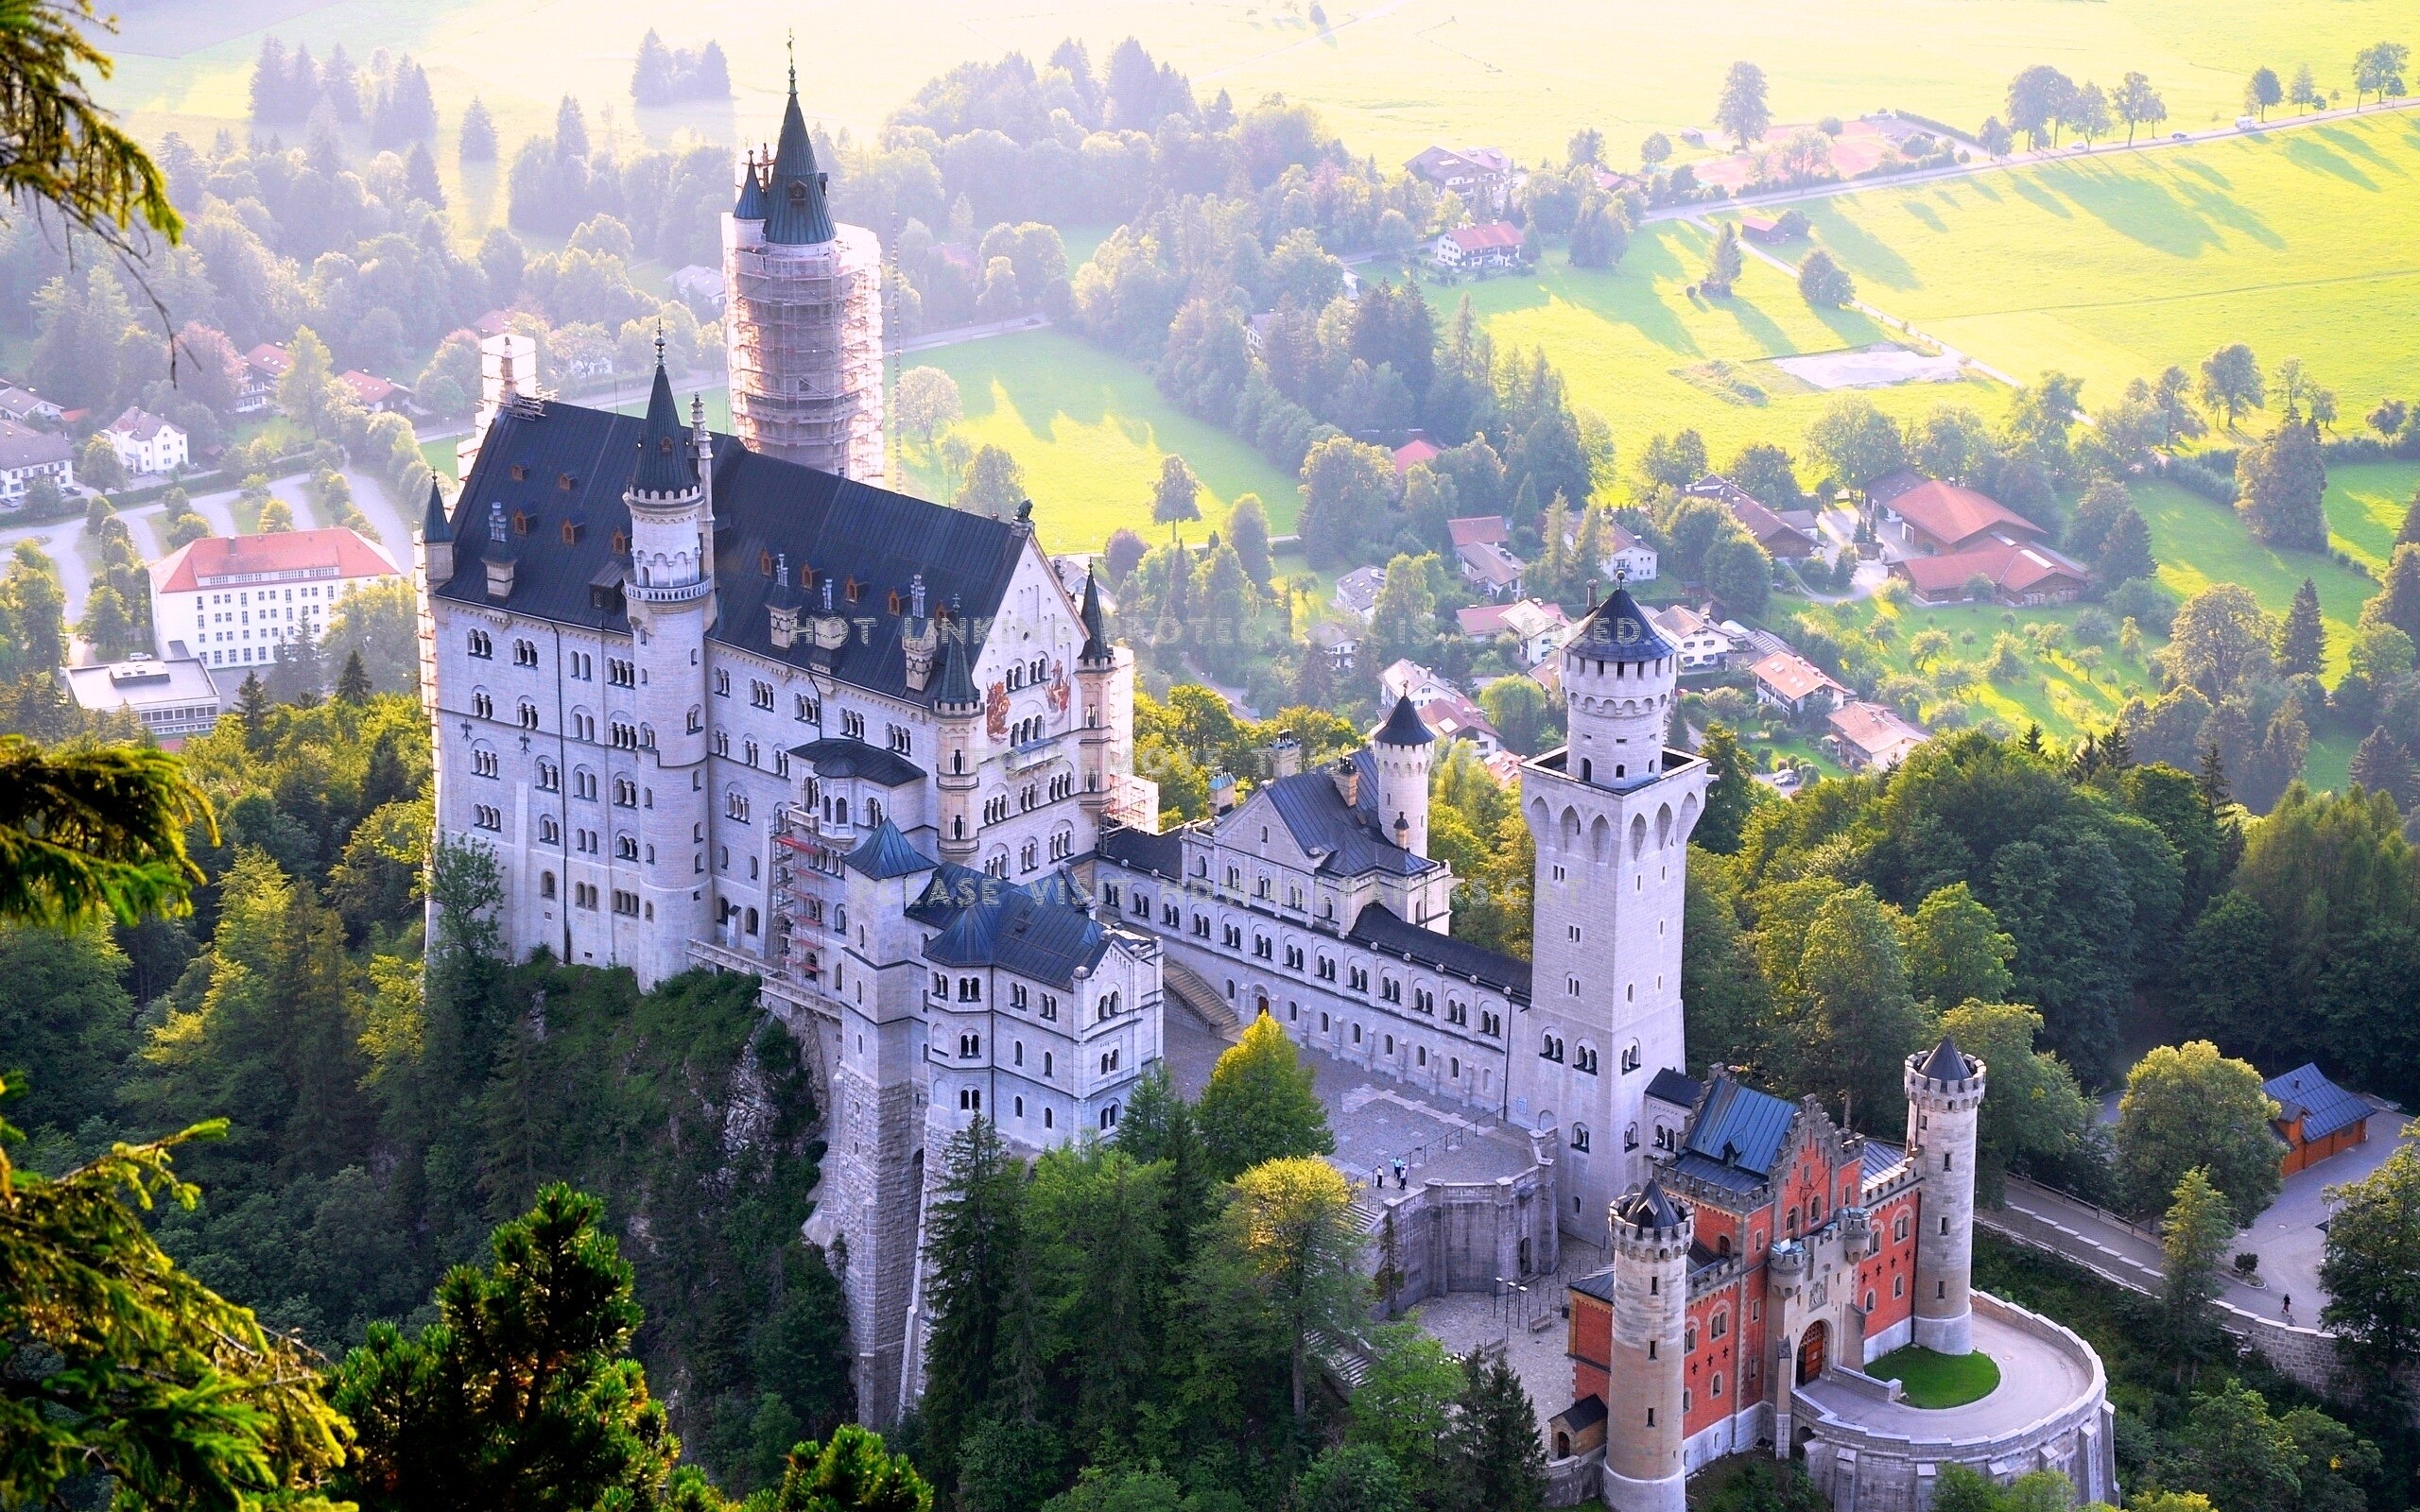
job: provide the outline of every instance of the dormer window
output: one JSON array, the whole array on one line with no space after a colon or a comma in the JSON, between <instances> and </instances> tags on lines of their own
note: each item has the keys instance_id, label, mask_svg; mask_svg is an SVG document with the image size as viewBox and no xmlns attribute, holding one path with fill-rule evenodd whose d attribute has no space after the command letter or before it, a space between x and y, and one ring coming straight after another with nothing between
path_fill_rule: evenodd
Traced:
<instances>
[{"instance_id":1,"label":"dormer window","mask_svg":"<svg viewBox=\"0 0 2420 1512\"><path fill-rule=\"evenodd\" d=\"M889 593L886 602L886 610L889 614L897 615L901 613L903 609L902 595L895 590Z\"/></svg>"},{"instance_id":2,"label":"dormer window","mask_svg":"<svg viewBox=\"0 0 2420 1512\"><path fill-rule=\"evenodd\" d=\"M576 545L582 536L582 528L577 521L567 519L562 524L561 532L562 543L566 545Z\"/></svg>"},{"instance_id":3,"label":"dormer window","mask_svg":"<svg viewBox=\"0 0 2420 1512\"><path fill-rule=\"evenodd\" d=\"M846 601L853 604L856 603L860 596L861 585L852 576L843 582L843 595Z\"/></svg>"},{"instance_id":4,"label":"dormer window","mask_svg":"<svg viewBox=\"0 0 2420 1512\"><path fill-rule=\"evenodd\" d=\"M528 470L527 464L517 462L510 465L510 473L511 480L518 482L527 481Z\"/></svg>"},{"instance_id":5,"label":"dormer window","mask_svg":"<svg viewBox=\"0 0 2420 1512\"><path fill-rule=\"evenodd\" d=\"M516 509L511 517L514 535L526 536L529 533L532 518L527 511Z\"/></svg>"},{"instance_id":6,"label":"dormer window","mask_svg":"<svg viewBox=\"0 0 2420 1512\"><path fill-rule=\"evenodd\" d=\"M660 455L670 456L674 453L675 445L673 438L667 435L659 438L659 449Z\"/></svg>"},{"instance_id":7,"label":"dormer window","mask_svg":"<svg viewBox=\"0 0 2420 1512\"><path fill-rule=\"evenodd\" d=\"M629 549L627 533L618 529L614 532L611 541L612 553L616 556L626 555Z\"/></svg>"},{"instance_id":8,"label":"dormer window","mask_svg":"<svg viewBox=\"0 0 2420 1512\"><path fill-rule=\"evenodd\" d=\"M772 577L774 569L774 560L769 551L760 551L759 565L760 576Z\"/></svg>"},{"instance_id":9,"label":"dormer window","mask_svg":"<svg viewBox=\"0 0 2420 1512\"><path fill-rule=\"evenodd\" d=\"M566 472L559 474L558 485L560 490L567 492L574 490L576 483L575 475Z\"/></svg>"}]
</instances>

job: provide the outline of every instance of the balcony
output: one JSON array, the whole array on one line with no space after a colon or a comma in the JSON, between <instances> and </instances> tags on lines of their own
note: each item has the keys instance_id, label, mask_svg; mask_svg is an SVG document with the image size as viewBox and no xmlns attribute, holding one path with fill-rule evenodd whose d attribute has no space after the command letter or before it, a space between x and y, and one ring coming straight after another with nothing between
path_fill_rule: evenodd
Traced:
<instances>
[{"instance_id":1,"label":"balcony","mask_svg":"<svg viewBox=\"0 0 2420 1512\"><path fill-rule=\"evenodd\" d=\"M1011 775L1021 774L1042 765L1057 754L1056 748L1066 737L1063 735L1050 735L1023 745L1011 747L1006 758L1006 769Z\"/></svg>"}]
</instances>

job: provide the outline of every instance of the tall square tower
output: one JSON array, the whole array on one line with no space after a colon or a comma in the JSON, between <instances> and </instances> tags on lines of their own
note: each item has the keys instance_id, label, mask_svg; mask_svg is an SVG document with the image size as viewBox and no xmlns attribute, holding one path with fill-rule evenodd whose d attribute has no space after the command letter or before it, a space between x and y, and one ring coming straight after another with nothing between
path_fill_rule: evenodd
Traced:
<instances>
[{"instance_id":1,"label":"tall square tower","mask_svg":"<svg viewBox=\"0 0 2420 1512\"><path fill-rule=\"evenodd\" d=\"M1507 1035L1512 1121L1537 1132L1560 1134L1564 1163L1562 1223L1567 1232L1601 1244L1610 1203L1646 1178L1653 1152L1643 1108L1648 1084L1662 1068L1686 1069L1680 986L1687 837L1701 814L1707 776L1703 761L1665 746L1675 693L1677 652L1662 639L1625 588L1619 585L1580 623L1559 654L1570 739L1523 766L1522 805L1535 846L1532 1004Z\"/></svg>"}]
</instances>

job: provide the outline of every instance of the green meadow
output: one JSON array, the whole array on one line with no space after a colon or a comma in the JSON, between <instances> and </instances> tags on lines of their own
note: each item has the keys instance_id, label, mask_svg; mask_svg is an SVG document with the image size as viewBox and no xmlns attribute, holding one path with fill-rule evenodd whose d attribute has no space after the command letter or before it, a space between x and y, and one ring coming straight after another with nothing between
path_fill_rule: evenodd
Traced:
<instances>
[{"instance_id":1,"label":"green meadow","mask_svg":"<svg viewBox=\"0 0 2420 1512\"><path fill-rule=\"evenodd\" d=\"M1166 454L1181 455L1205 487L1201 503L1205 524L1186 527L1192 540L1222 526L1236 499L1246 492L1259 495L1275 534L1291 533L1300 505L1295 482L1237 438L1178 411L1158 392L1146 369L1056 330L1041 330L908 354L907 365L938 367L957 380L966 418L955 429L971 446L996 444L1015 456L1025 472L1043 540L1055 550L1095 550L1118 527L1131 527L1154 540L1166 533L1151 521L1152 493ZM904 460L899 482L909 491L942 499L950 493L937 457L915 439L900 438L893 454Z\"/></svg>"},{"instance_id":2,"label":"green meadow","mask_svg":"<svg viewBox=\"0 0 2420 1512\"><path fill-rule=\"evenodd\" d=\"M1873 191L1807 204L1817 240L1854 273L1861 298L2024 381L2049 368L2084 377L2086 407L2113 402L2127 381L2182 364L2189 371L2220 345L2247 341L2265 365L2300 355L2313 380L2338 391L2343 426L2355 426L2381 396L2412 390L2411 355L2420 346L2420 260L2412 198L2420 187L2420 119L2398 112L2145 153L2083 158L1911 189Z\"/></svg>"},{"instance_id":3,"label":"green meadow","mask_svg":"<svg viewBox=\"0 0 2420 1512\"><path fill-rule=\"evenodd\" d=\"M1805 430L1830 397L1770 365L1767 359L1867 346L1895 335L1862 314L1847 310L1817 311L1801 298L1792 280L1771 266L1751 259L1730 300L1713 300L1687 291L1703 273L1709 233L1693 224L1668 220L1641 227L1616 269L1572 268L1561 250L1549 251L1538 269L1463 284L1427 286L1444 322L1464 295L1498 348L1544 349L1565 377L1574 402L1605 417L1625 457L1653 434L1695 427L1718 462L1747 442L1772 440L1799 451ZM1943 403L1963 404L1994 419L2005 408L2007 389L1976 378L1956 384L1920 384L1866 391L1878 405L1904 420Z\"/></svg>"}]
</instances>

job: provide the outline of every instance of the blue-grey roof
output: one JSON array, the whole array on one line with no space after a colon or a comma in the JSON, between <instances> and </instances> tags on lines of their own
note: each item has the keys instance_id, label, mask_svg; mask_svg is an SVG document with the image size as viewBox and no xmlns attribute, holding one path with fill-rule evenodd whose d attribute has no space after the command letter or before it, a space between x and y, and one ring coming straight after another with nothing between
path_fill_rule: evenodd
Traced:
<instances>
[{"instance_id":1,"label":"blue-grey roof","mask_svg":"<svg viewBox=\"0 0 2420 1512\"><path fill-rule=\"evenodd\" d=\"M767 211L766 201L759 174L759 166L752 150L747 158L740 189L733 213L735 220L764 220Z\"/></svg>"},{"instance_id":2,"label":"blue-grey roof","mask_svg":"<svg viewBox=\"0 0 2420 1512\"><path fill-rule=\"evenodd\" d=\"M1660 1068L1647 1087L1645 1095L1683 1108L1693 1108L1702 1090L1702 1084L1674 1068Z\"/></svg>"},{"instance_id":3,"label":"blue-grey roof","mask_svg":"<svg viewBox=\"0 0 2420 1512\"><path fill-rule=\"evenodd\" d=\"M925 957L938 965L967 968L993 967L1046 985L1072 989L1077 971L1094 969L1112 945L1115 931L1091 916L1074 878L1062 869L1025 886L954 868L952 872L937 876L909 916L941 927L925 948Z\"/></svg>"},{"instance_id":4,"label":"blue-grey roof","mask_svg":"<svg viewBox=\"0 0 2420 1512\"><path fill-rule=\"evenodd\" d=\"M1103 831L1096 847L1102 857L1132 869L1150 872L1172 880L1182 880L1182 834L1178 832L1154 833L1122 825L1115 825Z\"/></svg>"},{"instance_id":5,"label":"blue-grey roof","mask_svg":"<svg viewBox=\"0 0 2420 1512\"><path fill-rule=\"evenodd\" d=\"M1617 1200L1614 1205L1614 1215L1623 1222L1652 1230L1677 1229L1685 1220L1685 1215L1664 1191L1659 1181L1651 1177L1643 1189Z\"/></svg>"},{"instance_id":6,"label":"blue-grey roof","mask_svg":"<svg viewBox=\"0 0 2420 1512\"><path fill-rule=\"evenodd\" d=\"M682 494L697 489L699 478L697 464L690 448L691 435L683 425L663 361L660 338L648 411L635 445L636 460L628 484L641 493Z\"/></svg>"},{"instance_id":7,"label":"blue-grey roof","mask_svg":"<svg viewBox=\"0 0 2420 1512\"><path fill-rule=\"evenodd\" d=\"M1868 1138L1863 1142L1860 1153L1860 1181L1871 1181L1891 1172L1906 1160L1903 1147Z\"/></svg>"},{"instance_id":8,"label":"blue-grey roof","mask_svg":"<svg viewBox=\"0 0 2420 1512\"><path fill-rule=\"evenodd\" d=\"M896 752L858 740L833 736L792 747L788 754L812 764L819 779L865 779L885 787L899 787L921 780L925 775L923 769Z\"/></svg>"},{"instance_id":9,"label":"blue-grey roof","mask_svg":"<svg viewBox=\"0 0 2420 1512\"><path fill-rule=\"evenodd\" d=\"M1728 1074L1716 1075L1684 1139L1683 1158L1675 1166L1698 1175L1706 1161L1752 1178L1751 1184L1761 1184L1770 1177L1796 1108L1791 1102L1750 1087Z\"/></svg>"},{"instance_id":10,"label":"blue-grey roof","mask_svg":"<svg viewBox=\"0 0 2420 1512\"><path fill-rule=\"evenodd\" d=\"M942 642L939 676L932 687L932 700L937 707L972 707L980 701L970 669L973 649L959 621L953 617L941 626L940 638Z\"/></svg>"},{"instance_id":11,"label":"blue-grey roof","mask_svg":"<svg viewBox=\"0 0 2420 1512\"><path fill-rule=\"evenodd\" d=\"M1086 572L1084 592L1080 611L1080 619L1086 631L1086 639L1080 652L1080 660L1088 662L1106 661L1111 654L1105 630L1097 580L1089 565Z\"/></svg>"},{"instance_id":12,"label":"blue-grey roof","mask_svg":"<svg viewBox=\"0 0 2420 1512\"><path fill-rule=\"evenodd\" d=\"M1617 585L1610 595L1582 620L1567 643L1572 652L1593 659L1628 662L1649 662L1672 657L1675 653L1625 587Z\"/></svg>"},{"instance_id":13,"label":"blue-grey roof","mask_svg":"<svg viewBox=\"0 0 2420 1512\"><path fill-rule=\"evenodd\" d=\"M1435 737L1421 719L1409 695L1399 697L1388 719L1373 737L1374 743L1404 747L1430 744Z\"/></svg>"},{"instance_id":14,"label":"blue-grey roof","mask_svg":"<svg viewBox=\"0 0 2420 1512\"><path fill-rule=\"evenodd\" d=\"M1577 1279L1569 1283L1569 1289L1609 1303L1614 1300L1615 1281L1613 1271L1609 1268Z\"/></svg>"},{"instance_id":15,"label":"blue-grey roof","mask_svg":"<svg viewBox=\"0 0 2420 1512\"><path fill-rule=\"evenodd\" d=\"M844 860L845 864L861 874L877 880L892 878L935 869L939 864L921 854L890 820L885 819Z\"/></svg>"},{"instance_id":16,"label":"blue-grey roof","mask_svg":"<svg viewBox=\"0 0 2420 1512\"><path fill-rule=\"evenodd\" d=\"M902 636L912 578L922 572L930 594L959 603L970 626L987 626L995 615L1028 538L1011 525L753 453L734 437L714 438L714 501L719 613L710 636L722 644L901 699L931 702L932 692L908 689ZM584 628L629 633L621 588L630 564L612 543L629 529L624 497L643 420L556 401L502 411L494 419L455 507L456 572L435 595L458 602L487 603L481 561L503 550L475 526L495 507L525 518L545 549L523 554L507 606L515 612ZM821 612L824 586L834 584L833 611L853 620L845 644L827 653L804 635L786 648L772 644L768 605L778 585L763 569L786 554L812 612ZM560 525L576 513L589 522L575 541L560 545ZM904 604L901 614L887 610L894 592ZM853 604L842 590L853 581L861 591Z\"/></svg>"},{"instance_id":17,"label":"blue-grey roof","mask_svg":"<svg viewBox=\"0 0 2420 1512\"><path fill-rule=\"evenodd\" d=\"M2366 1100L2334 1084L2313 1063L2307 1064L2264 1082L2264 1091L2280 1105L2282 1123L2301 1117L2303 1138L2308 1141L2325 1137L2365 1120L2374 1110Z\"/></svg>"},{"instance_id":18,"label":"blue-grey roof","mask_svg":"<svg viewBox=\"0 0 2420 1512\"><path fill-rule=\"evenodd\" d=\"M1418 876L1440 864L1396 846L1388 835L1377 807L1377 775L1374 758L1366 748L1351 757L1358 770L1357 801L1348 808L1328 769L1275 780L1266 788L1278 814L1298 845L1313 853L1325 852L1316 869L1343 877L1356 877L1373 872L1399 876Z\"/></svg>"},{"instance_id":19,"label":"blue-grey roof","mask_svg":"<svg viewBox=\"0 0 2420 1512\"><path fill-rule=\"evenodd\" d=\"M452 540L452 526L448 519L441 487L433 474L429 495L424 510L423 532L424 541L430 543L448 541Z\"/></svg>"},{"instance_id":20,"label":"blue-grey roof","mask_svg":"<svg viewBox=\"0 0 2420 1512\"><path fill-rule=\"evenodd\" d=\"M775 245L815 245L833 241L836 234L826 200L823 175L818 170L811 139L803 120L793 70L788 95L766 188L765 240Z\"/></svg>"},{"instance_id":21,"label":"blue-grey roof","mask_svg":"<svg viewBox=\"0 0 2420 1512\"><path fill-rule=\"evenodd\" d=\"M1346 937L1378 951L1500 990L1516 999L1528 1001L1531 987L1531 964L1403 920L1383 903L1371 903L1362 908Z\"/></svg>"},{"instance_id":22,"label":"blue-grey roof","mask_svg":"<svg viewBox=\"0 0 2420 1512\"><path fill-rule=\"evenodd\" d=\"M1958 1050L1950 1037L1945 1035L1920 1069L1922 1074L1929 1079L1947 1082L1962 1081L1972 1074L1968 1059Z\"/></svg>"}]
</instances>

